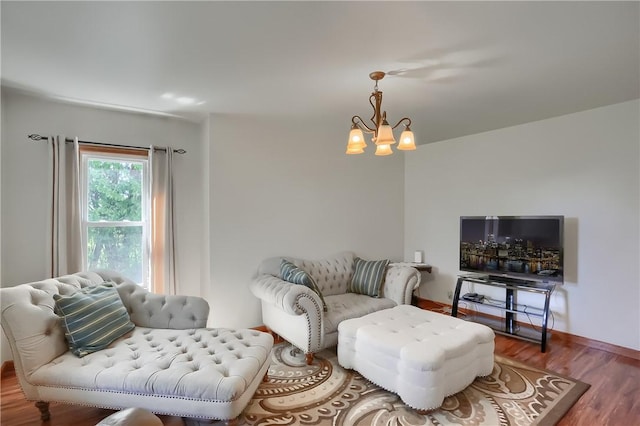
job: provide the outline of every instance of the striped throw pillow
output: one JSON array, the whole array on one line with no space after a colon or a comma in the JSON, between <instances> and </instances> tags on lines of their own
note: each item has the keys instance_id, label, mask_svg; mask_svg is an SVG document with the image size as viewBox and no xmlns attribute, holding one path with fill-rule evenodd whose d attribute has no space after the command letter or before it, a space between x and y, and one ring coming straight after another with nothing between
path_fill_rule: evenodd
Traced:
<instances>
[{"instance_id":1,"label":"striped throw pillow","mask_svg":"<svg viewBox=\"0 0 640 426\"><path fill-rule=\"evenodd\" d=\"M373 297L380 297L380 291L385 275L389 260L367 261L360 258L356 257L354 261L354 271L348 292L367 295Z\"/></svg>"},{"instance_id":2,"label":"striped throw pillow","mask_svg":"<svg viewBox=\"0 0 640 426\"><path fill-rule=\"evenodd\" d=\"M115 340L132 330L135 326L130 320L129 314L124 306L116 289L112 283L105 282L101 285L86 287L71 295L64 295L54 294L55 305L54 311L61 319L70 351L77 356L82 357L105 348Z\"/></svg>"},{"instance_id":3,"label":"striped throw pillow","mask_svg":"<svg viewBox=\"0 0 640 426\"><path fill-rule=\"evenodd\" d=\"M284 280L291 283L304 285L314 291L320 298L322 302L324 311L327 312L327 306L323 296L314 279L305 271L285 259L282 258L280 270L283 281Z\"/></svg>"}]
</instances>

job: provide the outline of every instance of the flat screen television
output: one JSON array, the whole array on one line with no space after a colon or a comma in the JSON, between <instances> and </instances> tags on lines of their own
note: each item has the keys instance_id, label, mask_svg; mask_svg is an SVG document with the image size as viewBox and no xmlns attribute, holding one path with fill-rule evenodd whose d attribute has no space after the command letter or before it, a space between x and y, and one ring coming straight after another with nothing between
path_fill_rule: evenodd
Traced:
<instances>
[{"instance_id":1,"label":"flat screen television","mask_svg":"<svg viewBox=\"0 0 640 426\"><path fill-rule=\"evenodd\" d=\"M563 244L564 216L461 216L460 221L460 270L496 277L559 283L563 283Z\"/></svg>"}]
</instances>

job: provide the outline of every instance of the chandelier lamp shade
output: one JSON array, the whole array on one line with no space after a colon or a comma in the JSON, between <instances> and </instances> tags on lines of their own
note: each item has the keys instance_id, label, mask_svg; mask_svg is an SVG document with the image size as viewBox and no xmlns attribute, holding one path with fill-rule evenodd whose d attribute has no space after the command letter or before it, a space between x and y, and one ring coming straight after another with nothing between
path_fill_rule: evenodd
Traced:
<instances>
[{"instance_id":1,"label":"chandelier lamp shade","mask_svg":"<svg viewBox=\"0 0 640 426\"><path fill-rule=\"evenodd\" d=\"M416 150L414 135L410 128L411 120L407 117L400 119L394 126L390 126L386 117L386 111L382 112L382 91L378 91L378 81L384 78L385 73L381 71L374 71L368 75L375 83L374 90L370 96L369 101L373 109L373 114L370 119L372 126L367 125L361 117L357 115L352 117L352 124L349 136L346 154L362 154L367 145L363 133L372 134L372 141L376 146L375 155L380 156L391 155L393 152L390 145L397 144L393 134L393 130L401 124L405 124L405 130L401 133L397 148L400 150Z\"/></svg>"}]
</instances>

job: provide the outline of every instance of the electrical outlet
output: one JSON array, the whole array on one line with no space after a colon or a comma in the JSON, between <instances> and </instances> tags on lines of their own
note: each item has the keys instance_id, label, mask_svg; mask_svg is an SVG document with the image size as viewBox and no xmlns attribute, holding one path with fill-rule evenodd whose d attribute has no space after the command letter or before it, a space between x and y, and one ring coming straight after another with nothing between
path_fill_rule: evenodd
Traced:
<instances>
[{"instance_id":1,"label":"electrical outlet","mask_svg":"<svg viewBox=\"0 0 640 426\"><path fill-rule=\"evenodd\" d=\"M447 296L449 300L452 300L453 296L453 291L449 290L447 293Z\"/></svg>"}]
</instances>

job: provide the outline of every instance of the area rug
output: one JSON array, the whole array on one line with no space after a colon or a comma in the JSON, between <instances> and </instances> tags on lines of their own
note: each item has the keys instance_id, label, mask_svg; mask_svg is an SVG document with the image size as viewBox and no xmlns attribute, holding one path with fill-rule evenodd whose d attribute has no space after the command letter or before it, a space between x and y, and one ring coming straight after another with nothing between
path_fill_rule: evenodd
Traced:
<instances>
[{"instance_id":1,"label":"area rug","mask_svg":"<svg viewBox=\"0 0 640 426\"><path fill-rule=\"evenodd\" d=\"M477 378L472 385L457 394L447 397L440 408L421 415L405 405L399 397L376 386L354 371L346 370L339 366L335 350L326 350L318 354L311 366L305 365L303 356L287 344L274 345L267 381L261 384L252 400L239 419L239 425L313 425L368 426L372 425L399 426L422 425L555 425L588 388L587 384L547 371L531 367L503 357L496 356L492 375L485 377Z\"/></svg>"}]
</instances>

